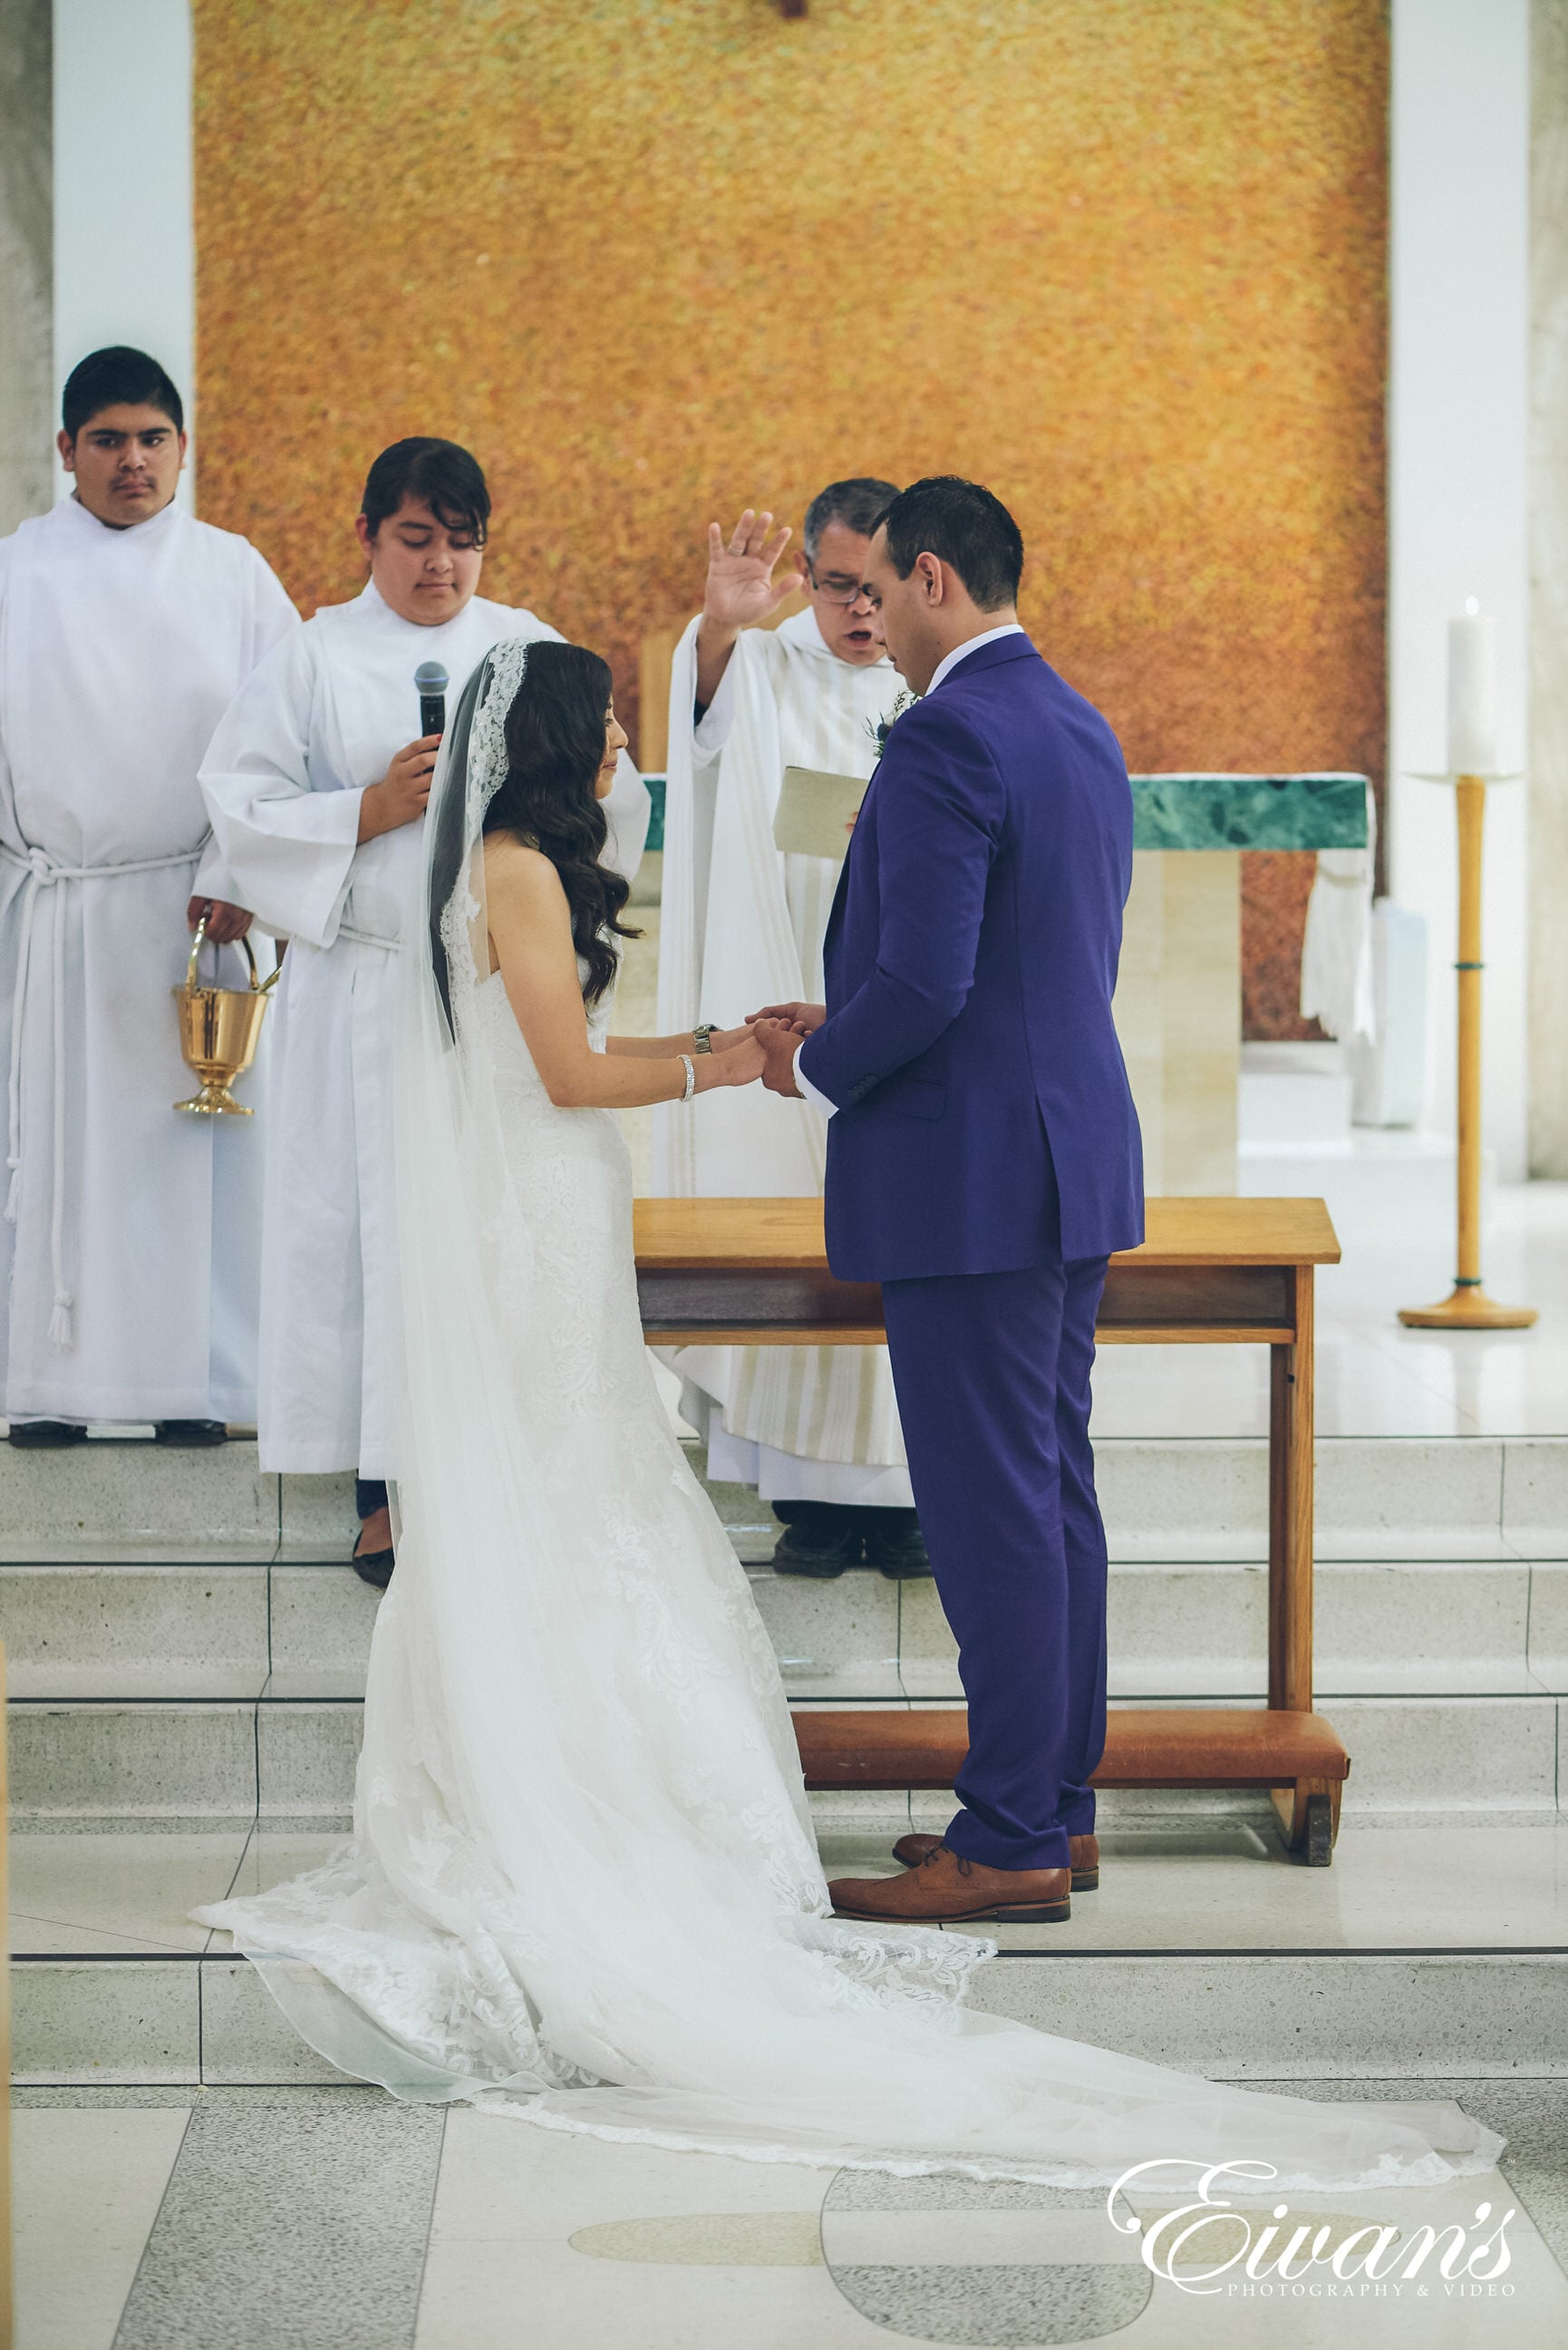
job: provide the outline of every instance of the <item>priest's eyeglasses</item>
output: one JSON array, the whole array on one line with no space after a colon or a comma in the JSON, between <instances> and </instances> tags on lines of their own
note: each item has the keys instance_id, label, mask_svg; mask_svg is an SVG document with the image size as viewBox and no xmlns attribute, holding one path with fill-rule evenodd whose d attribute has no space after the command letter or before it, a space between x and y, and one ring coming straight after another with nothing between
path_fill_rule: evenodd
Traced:
<instances>
[{"instance_id":1,"label":"priest's eyeglasses","mask_svg":"<svg viewBox=\"0 0 1568 2350\"><path fill-rule=\"evenodd\" d=\"M863 582L833 576L821 579L807 567L813 590L829 604L844 607L850 607L862 599L869 598L869 590Z\"/></svg>"}]
</instances>

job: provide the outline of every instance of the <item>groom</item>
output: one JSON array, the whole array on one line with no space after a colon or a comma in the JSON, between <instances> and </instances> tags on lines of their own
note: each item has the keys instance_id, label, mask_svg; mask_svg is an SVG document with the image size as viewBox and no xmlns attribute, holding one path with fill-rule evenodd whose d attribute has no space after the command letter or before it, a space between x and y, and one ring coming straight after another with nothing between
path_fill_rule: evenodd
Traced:
<instances>
[{"instance_id":1,"label":"groom","mask_svg":"<svg viewBox=\"0 0 1568 2350\"><path fill-rule=\"evenodd\" d=\"M876 527L866 567L892 660L921 701L897 721L861 808L826 937L826 1005L774 1006L759 1019L770 1090L815 1099L829 1117L826 1230L835 1274L882 1284L887 1333L918 1508L968 1696L970 1750L956 1789L961 1806L942 1837L903 1838L895 1856L915 1863L896 1878L838 1881L830 1887L839 1915L889 1920L1056 1919L1069 1915L1071 1884L1097 1882L1091 1777L1104 1744L1106 1555L1088 1432L1096 1318L1109 1253L1143 1239L1140 1136L1111 1013L1132 847L1132 803L1125 765L1111 729L1040 657L1015 618L1023 542L1008 510L981 485L938 476L893 498Z\"/></svg>"}]
</instances>

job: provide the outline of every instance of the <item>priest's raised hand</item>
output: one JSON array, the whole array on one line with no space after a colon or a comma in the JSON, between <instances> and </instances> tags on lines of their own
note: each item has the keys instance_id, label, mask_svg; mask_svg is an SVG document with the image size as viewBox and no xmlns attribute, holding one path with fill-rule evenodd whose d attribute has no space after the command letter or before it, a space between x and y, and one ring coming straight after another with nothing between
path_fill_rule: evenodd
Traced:
<instances>
[{"instance_id":1,"label":"priest's raised hand","mask_svg":"<svg viewBox=\"0 0 1568 2350\"><path fill-rule=\"evenodd\" d=\"M748 509L742 514L726 545L720 524L709 524L709 560L701 616L697 637L697 702L704 707L712 702L741 629L767 621L787 598L805 587L805 576L792 568L774 577L775 567L793 533L787 525L773 531L773 513Z\"/></svg>"}]
</instances>

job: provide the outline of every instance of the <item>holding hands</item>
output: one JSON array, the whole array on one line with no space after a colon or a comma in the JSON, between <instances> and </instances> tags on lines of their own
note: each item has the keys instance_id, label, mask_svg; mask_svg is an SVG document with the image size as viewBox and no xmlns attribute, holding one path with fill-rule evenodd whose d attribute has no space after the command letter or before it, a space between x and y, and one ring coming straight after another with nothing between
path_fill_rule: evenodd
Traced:
<instances>
[{"instance_id":1,"label":"holding hands","mask_svg":"<svg viewBox=\"0 0 1568 2350\"><path fill-rule=\"evenodd\" d=\"M760 1077L766 1089L787 1098L803 1098L794 1078L794 1062L801 1039L819 1027L826 1016L825 1005L794 1002L767 1007L749 1016L742 1027L709 1030L709 1051L695 1061L698 1091L748 1085Z\"/></svg>"},{"instance_id":2,"label":"holding hands","mask_svg":"<svg viewBox=\"0 0 1568 2350\"><path fill-rule=\"evenodd\" d=\"M763 1007L759 1012L748 1016L748 1026L762 1022L779 1024L792 1031L797 1040L815 1032L826 1022L826 1009L823 1003L792 1002L781 1004Z\"/></svg>"},{"instance_id":3,"label":"holding hands","mask_svg":"<svg viewBox=\"0 0 1568 2350\"><path fill-rule=\"evenodd\" d=\"M804 1098L795 1077L794 1062L801 1040L822 1025L826 1016L825 1004L793 1002L767 1007L750 1016L748 1024L760 1041L764 1059L763 1080L765 1088L785 1098Z\"/></svg>"},{"instance_id":4,"label":"holding hands","mask_svg":"<svg viewBox=\"0 0 1568 2350\"><path fill-rule=\"evenodd\" d=\"M763 1044L749 1025L727 1031L712 1030L710 1040L710 1053L696 1062L698 1091L751 1084L764 1074L766 1063Z\"/></svg>"}]
</instances>

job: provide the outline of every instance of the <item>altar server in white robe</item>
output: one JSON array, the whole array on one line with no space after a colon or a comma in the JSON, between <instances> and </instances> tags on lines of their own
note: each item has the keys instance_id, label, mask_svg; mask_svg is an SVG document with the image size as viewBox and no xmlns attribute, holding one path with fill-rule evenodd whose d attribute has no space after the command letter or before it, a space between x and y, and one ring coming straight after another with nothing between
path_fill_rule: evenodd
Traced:
<instances>
[{"instance_id":1,"label":"altar server in white robe","mask_svg":"<svg viewBox=\"0 0 1568 2350\"><path fill-rule=\"evenodd\" d=\"M772 531L772 515L746 512L727 542L712 524L703 609L680 640L672 671L659 987L660 1029L729 1022L764 1004L821 998L823 942L841 860L779 852L773 827L784 768L793 765L868 779L878 754L877 727L896 711L902 682L886 657L875 608L862 590L864 552L894 484L862 476L831 484L806 508L804 574L774 571L791 533ZM708 1439L710 1476L754 1485L785 1523L774 1561L784 1572L832 1576L864 1560L893 1576L927 1573L885 1348L681 1348L667 1357L684 1378L687 1411ZM810 1104L744 1098L737 1092L704 1096L679 1118L655 1110L654 1189L668 1196L811 1196L823 1191L826 1121ZM774 629L760 627L799 588L809 606Z\"/></svg>"},{"instance_id":2,"label":"altar server in white robe","mask_svg":"<svg viewBox=\"0 0 1568 2350\"><path fill-rule=\"evenodd\" d=\"M214 1442L254 1414L262 1168L260 1120L176 1116L173 1105L197 1089L181 1057L171 987L185 977L191 928L205 910L214 939L236 940L249 920L211 847L197 766L213 726L258 658L300 628L293 605L261 555L244 538L196 521L173 502L186 445L180 393L153 358L119 346L91 353L67 381L58 445L75 494L0 543L0 1045L9 1148L0 1236L0 1364L13 1444L79 1442L91 1421L153 1421L165 1442ZM223 983L244 983L229 948Z\"/></svg>"},{"instance_id":3,"label":"altar server in white robe","mask_svg":"<svg viewBox=\"0 0 1568 2350\"><path fill-rule=\"evenodd\" d=\"M389 1092L399 914L420 871L421 823L440 736L420 734L415 668L435 660L448 671L452 702L489 647L504 639L562 639L533 613L477 596L492 503L480 464L462 447L420 437L394 443L371 465L356 528L371 576L356 600L323 608L249 682L218 727L201 775L217 842L259 923L286 940L268 1107L259 1421L262 1468L289 1473L357 1471L361 1529L353 1561L366 1580L384 1586L394 1564L387 1481L395 1477L397 1274ZM610 858L629 879L640 860L650 806L641 777L623 753L607 813Z\"/></svg>"}]
</instances>

